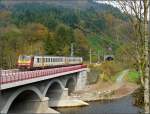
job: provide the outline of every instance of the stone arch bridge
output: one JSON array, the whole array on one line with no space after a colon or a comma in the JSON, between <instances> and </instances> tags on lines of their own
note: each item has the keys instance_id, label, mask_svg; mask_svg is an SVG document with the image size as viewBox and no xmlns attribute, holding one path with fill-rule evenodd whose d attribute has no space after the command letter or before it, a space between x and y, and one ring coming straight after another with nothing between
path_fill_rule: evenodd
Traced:
<instances>
[{"instance_id":1,"label":"stone arch bridge","mask_svg":"<svg viewBox=\"0 0 150 114\"><path fill-rule=\"evenodd\" d=\"M72 66L57 68L41 70L32 71L16 72L5 71L1 71L0 84L1 84L0 97L0 109L1 113L30 113L55 113L55 111L49 107L52 101L58 101L54 103L56 106L59 101L63 99L67 99L69 95L73 92L77 90L82 90L85 86L86 82L87 70L86 65L75 65L77 66Z\"/></svg>"}]
</instances>

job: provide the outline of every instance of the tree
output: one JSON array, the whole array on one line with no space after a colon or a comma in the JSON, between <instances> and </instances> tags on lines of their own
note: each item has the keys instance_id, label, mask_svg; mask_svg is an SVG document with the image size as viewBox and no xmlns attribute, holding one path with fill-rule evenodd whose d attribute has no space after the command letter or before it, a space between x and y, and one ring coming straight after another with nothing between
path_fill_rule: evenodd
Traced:
<instances>
[{"instance_id":1,"label":"tree","mask_svg":"<svg viewBox=\"0 0 150 114\"><path fill-rule=\"evenodd\" d=\"M148 14L150 3L150 1L148 0L131 1L125 0L123 1L117 0L117 2L122 9L128 16L134 31L135 37L136 37L134 45L135 45L137 53L137 58L138 62L139 70L141 74L141 83L143 87L144 85L144 97L145 109L145 113L150 113L150 106L149 97L150 99L149 90L149 80L150 76L149 71L150 67L149 62L149 46L148 48L149 42L148 25Z\"/></svg>"},{"instance_id":2,"label":"tree","mask_svg":"<svg viewBox=\"0 0 150 114\"><path fill-rule=\"evenodd\" d=\"M47 28L43 25L39 23L29 23L31 24L27 24L24 28L23 30L24 36L24 37L26 40L26 45L29 45L30 47L30 54L34 54L41 49L37 49L41 47L42 46L35 47L35 48L32 46L40 41L44 41L44 39L48 37L48 28Z\"/></svg>"},{"instance_id":3,"label":"tree","mask_svg":"<svg viewBox=\"0 0 150 114\"><path fill-rule=\"evenodd\" d=\"M16 26L12 25L10 26L8 26L0 28L0 50L1 54L0 59L1 68L12 68L16 66L16 61L19 53L20 53L23 42L22 41L22 33Z\"/></svg>"},{"instance_id":4,"label":"tree","mask_svg":"<svg viewBox=\"0 0 150 114\"><path fill-rule=\"evenodd\" d=\"M75 42L75 47L74 45L75 49L74 50L76 55L79 56L81 56L85 59L83 60L87 60L89 54L88 53L89 49L89 45L85 35L84 36L83 32L78 29L76 29L74 30Z\"/></svg>"},{"instance_id":5,"label":"tree","mask_svg":"<svg viewBox=\"0 0 150 114\"><path fill-rule=\"evenodd\" d=\"M61 24L57 26L55 32L51 32L49 33L49 37L45 39L47 40L44 41L44 47L45 49L47 54L54 55L69 56L70 54L70 46L73 41L74 43L74 36L72 28L69 27L63 24Z\"/></svg>"}]
</instances>

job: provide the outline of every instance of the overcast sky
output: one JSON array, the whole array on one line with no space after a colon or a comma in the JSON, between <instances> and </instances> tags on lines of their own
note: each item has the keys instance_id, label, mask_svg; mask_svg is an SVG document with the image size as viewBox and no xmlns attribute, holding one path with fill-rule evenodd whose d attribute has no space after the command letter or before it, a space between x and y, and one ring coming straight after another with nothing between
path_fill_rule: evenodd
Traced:
<instances>
[{"instance_id":1,"label":"overcast sky","mask_svg":"<svg viewBox=\"0 0 150 114\"><path fill-rule=\"evenodd\" d=\"M119 6L117 2L113 1L110 0L109 2L106 0L97 0L98 3L110 4L114 6L114 7L118 7L121 11L121 8ZM150 20L150 14L149 16L150 12L149 14L150 9L148 12L148 20ZM130 8L128 8L129 14L131 12ZM138 1L137 0L137 2L138 2Z\"/></svg>"}]
</instances>

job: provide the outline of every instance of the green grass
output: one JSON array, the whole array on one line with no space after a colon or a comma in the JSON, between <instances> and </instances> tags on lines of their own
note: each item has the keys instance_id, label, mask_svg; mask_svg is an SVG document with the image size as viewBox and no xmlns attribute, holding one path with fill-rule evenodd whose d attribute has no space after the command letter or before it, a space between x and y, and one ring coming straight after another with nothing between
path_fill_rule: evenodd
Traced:
<instances>
[{"instance_id":1,"label":"green grass","mask_svg":"<svg viewBox=\"0 0 150 114\"><path fill-rule=\"evenodd\" d=\"M137 82L140 76L138 72L133 70L134 71L129 71L127 78L128 81L131 82Z\"/></svg>"}]
</instances>

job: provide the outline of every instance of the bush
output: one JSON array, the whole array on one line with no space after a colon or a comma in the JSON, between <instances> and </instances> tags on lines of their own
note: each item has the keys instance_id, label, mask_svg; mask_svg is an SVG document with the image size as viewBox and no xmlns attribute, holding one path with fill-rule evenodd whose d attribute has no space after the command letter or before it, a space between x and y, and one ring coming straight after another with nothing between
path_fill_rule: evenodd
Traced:
<instances>
[{"instance_id":1,"label":"bush","mask_svg":"<svg viewBox=\"0 0 150 114\"><path fill-rule=\"evenodd\" d=\"M141 87L138 89L132 94L134 98L133 100L133 104L138 107L140 108L144 108L144 89L145 88Z\"/></svg>"},{"instance_id":2,"label":"bush","mask_svg":"<svg viewBox=\"0 0 150 114\"><path fill-rule=\"evenodd\" d=\"M109 78L110 79L114 76L119 72L123 70L123 66L122 68L121 64L117 63L114 62L116 61L107 61L100 66L100 70L104 73L105 76L107 76L107 78L105 77L107 80Z\"/></svg>"}]
</instances>

